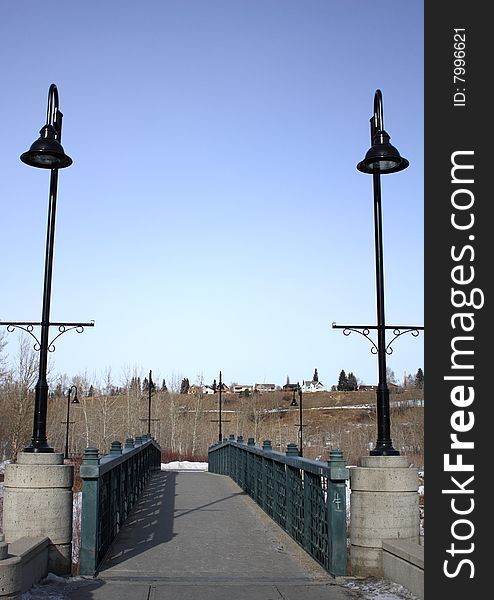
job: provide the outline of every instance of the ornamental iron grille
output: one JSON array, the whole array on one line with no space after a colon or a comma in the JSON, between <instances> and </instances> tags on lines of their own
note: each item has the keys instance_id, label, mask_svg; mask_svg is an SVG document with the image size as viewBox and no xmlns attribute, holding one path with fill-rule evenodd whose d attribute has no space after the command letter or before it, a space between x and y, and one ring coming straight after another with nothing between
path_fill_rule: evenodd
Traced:
<instances>
[{"instance_id":1,"label":"ornamental iron grille","mask_svg":"<svg viewBox=\"0 0 494 600\"><path fill-rule=\"evenodd\" d=\"M80 474L83 482L82 493L80 569L80 575L93 577L113 541L125 522L152 474L160 469L161 449L148 434L133 440L128 438L123 449L120 442L113 442L109 454L100 457L97 448L86 448L84 455L84 460L80 468Z\"/></svg>"},{"instance_id":2,"label":"ornamental iron grille","mask_svg":"<svg viewBox=\"0 0 494 600\"><path fill-rule=\"evenodd\" d=\"M346 502L346 485L349 475L341 450L331 450L329 462L325 463L299 457L296 444L289 444L286 454L272 450L271 441L265 441L262 448L255 445L252 438L245 444L240 436L235 442L233 435L229 440L211 446L208 453L209 472L229 476L280 526L307 552L330 573L335 576L347 575Z\"/></svg>"}]
</instances>

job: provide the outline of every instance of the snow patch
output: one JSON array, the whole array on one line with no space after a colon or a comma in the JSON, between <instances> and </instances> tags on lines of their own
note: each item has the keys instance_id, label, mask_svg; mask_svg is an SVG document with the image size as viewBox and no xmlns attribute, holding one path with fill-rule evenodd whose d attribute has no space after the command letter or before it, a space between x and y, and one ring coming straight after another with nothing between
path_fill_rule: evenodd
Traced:
<instances>
[{"instance_id":1,"label":"snow patch","mask_svg":"<svg viewBox=\"0 0 494 600\"><path fill-rule=\"evenodd\" d=\"M168 463L161 463L161 470L180 471L208 471L208 462L180 461L173 461Z\"/></svg>"},{"instance_id":2,"label":"snow patch","mask_svg":"<svg viewBox=\"0 0 494 600\"><path fill-rule=\"evenodd\" d=\"M418 600L409 590L402 586L388 580L372 578L366 578L364 579L356 579L342 583L343 586L360 591L366 600Z\"/></svg>"},{"instance_id":3,"label":"snow patch","mask_svg":"<svg viewBox=\"0 0 494 600\"><path fill-rule=\"evenodd\" d=\"M91 585L94 581L78 577L70 577L66 578L60 577L52 573L48 573L47 577L42 580L39 584L35 585L21 595L21 600L69 600L71 592L82 586Z\"/></svg>"}]
</instances>

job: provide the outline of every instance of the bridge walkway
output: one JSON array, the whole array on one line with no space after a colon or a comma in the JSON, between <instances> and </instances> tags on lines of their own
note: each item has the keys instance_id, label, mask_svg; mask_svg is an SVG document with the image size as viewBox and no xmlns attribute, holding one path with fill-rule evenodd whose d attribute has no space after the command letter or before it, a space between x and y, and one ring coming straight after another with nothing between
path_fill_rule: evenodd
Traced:
<instances>
[{"instance_id":1,"label":"bridge walkway","mask_svg":"<svg viewBox=\"0 0 494 600\"><path fill-rule=\"evenodd\" d=\"M346 600L360 598L359 592L345 587L333 578L284 533L229 477L205 472L183 472L161 471L153 476L127 522L118 535L94 580L71 593L70 600L232 600Z\"/></svg>"}]
</instances>

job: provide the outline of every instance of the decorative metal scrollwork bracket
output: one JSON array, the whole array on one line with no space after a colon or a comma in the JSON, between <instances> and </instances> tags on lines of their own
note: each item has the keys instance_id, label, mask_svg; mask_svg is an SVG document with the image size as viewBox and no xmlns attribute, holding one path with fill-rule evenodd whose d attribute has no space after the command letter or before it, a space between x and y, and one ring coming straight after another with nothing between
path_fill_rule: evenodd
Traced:
<instances>
[{"instance_id":1,"label":"decorative metal scrollwork bracket","mask_svg":"<svg viewBox=\"0 0 494 600\"><path fill-rule=\"evenodd\" d=\"M338 325L333 322L331 327L334 329L343 329L343 335L348 336L353 332L360 334L368 340L371 344L371 353L375 355L378 354L378 346L370 336L370 330L376 330L380 328L378 326L362 325ZM423 326L385 326L384 330L392 330L394 336L384 349L387 355L391 355L393 352L392 344L396 339L405 334L410 333L413 337L417 337L420 331L425 329Z\"/></svg>"},{"instance_id":2,"label":"decorative metal scrollwork bracket","mask_svg":"<svg viewBox=\"0 0 494 600\"><path fill-rule=\"evenodd\" d=\"M41 344L40 341L34 333L34 327L43 325L39 322L13 321L0 321L0 326L6 326L8 332L11 333L16 329L20 329L28 333L35 341L34 350L38 352L41 348ZM60 336L67 332L75 329L77 333L82 333L85 327L94 327L94 321L89 322L63 323L57 322L49 323L49 326L57 327L59 332L48 345L48 351L53 353L56 349L54 343Z\"/></svg>"}]
</instances>

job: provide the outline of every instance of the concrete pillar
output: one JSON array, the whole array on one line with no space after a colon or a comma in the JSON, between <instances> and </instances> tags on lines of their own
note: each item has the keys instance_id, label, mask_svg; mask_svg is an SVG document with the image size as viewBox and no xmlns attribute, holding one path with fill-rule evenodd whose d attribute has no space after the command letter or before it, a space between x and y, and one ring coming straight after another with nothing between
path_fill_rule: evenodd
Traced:
<instances>
[{"instance_id":1,"label":"concrete pillar","mask_svg":"<svg viewBox=\"0 0 494 600\"><path fill-rule=\"evenodd\" d=\"M17 463L6 464L4 483L4 501L3 530L6 542L13 542L22 537L34 537L45 536L50 539L48 570L58 575L71 575L73 493L72 493L74 465L63 465L63 453L32 453L20 452L17 457Z\"/></svg>"},{"instance_id":2,"label":"concrete pillar","mask_svg":"<svg viewBox=\"0 0 494 600\"><path fill-rule=\"evenodd\" d=\"M361 459L361 467L350 467L350 485L351 489L350 506L351 575L383 577L382 554L382 541L389 539L402 539L419 542L418 469L409 467L406 456L366 456Z\"/></svg>"}]
</instances>

